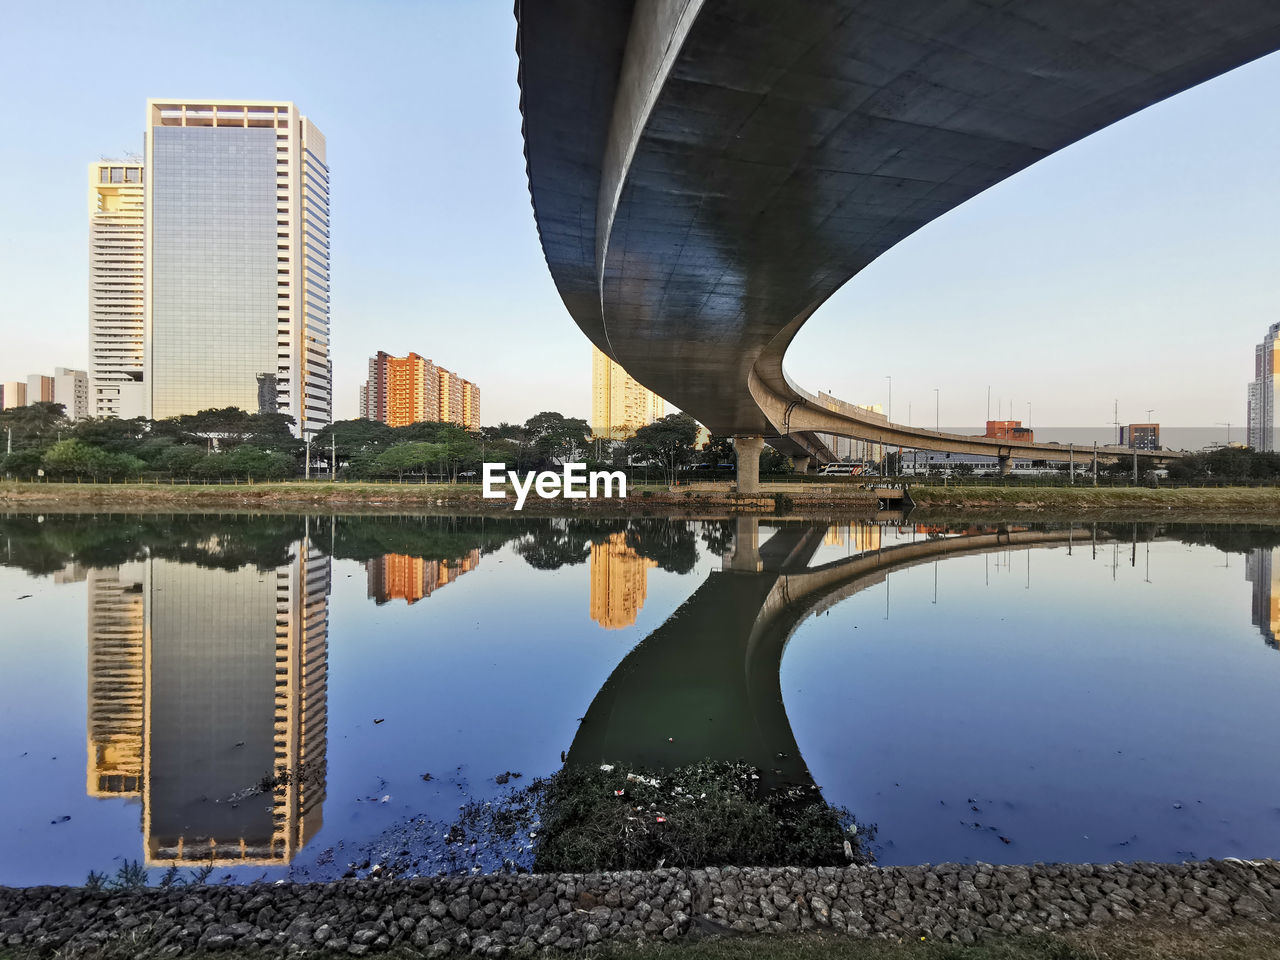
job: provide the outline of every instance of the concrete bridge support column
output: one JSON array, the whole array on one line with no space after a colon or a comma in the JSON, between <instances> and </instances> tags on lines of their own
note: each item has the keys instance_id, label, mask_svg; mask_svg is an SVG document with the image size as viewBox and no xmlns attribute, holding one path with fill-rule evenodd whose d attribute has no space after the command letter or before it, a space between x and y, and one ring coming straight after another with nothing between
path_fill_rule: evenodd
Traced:
<instances>
[{"instance_id":1,"label":"concrete bridge support column","mask_svg":"<svg viewBox=\"0 0 1280 960\"><path fill-rule=\"evenodd\" d=\"M762 569L762 562L759 551L759 522L757 517L740 517L735 519L735 529L734 550L722 568L733 571L756 573Z\"/></svg>"},{"instance_id":2,"label":"concrete bridge support column","mask_svg":"<svg viewBox=\"0 0 1280 960\"><path fill-rule=\"evenodd\" d=\"M737 460L737 478L736 491L741 494L754 494L759 492L759 473L760 457L764 444L763 439L759 434L734 437L734 444Z\"/></svg>"},{"instance_id":3,"label":"concrete bridge support column","mask_svg":"<svg viewBox=\"0 0 1280 960\"><path fill-rule=\"evenodd\" d=\"M792 463L794 472L802 474L807 473L811 462L811 457L805 456L797 456L792 458Z\"/></svg>"},{"instance_id":4,"label":"concrete bridge support column","mask_svg":"<svg viewBox=\"0 0 1280 960\"><path fill-rule=\"evenodd\" d=\"M999 472L1001 476L1010 476L1012 469L1012 459L1010 455L998 456Z\"/></svg>"}]
</instances>

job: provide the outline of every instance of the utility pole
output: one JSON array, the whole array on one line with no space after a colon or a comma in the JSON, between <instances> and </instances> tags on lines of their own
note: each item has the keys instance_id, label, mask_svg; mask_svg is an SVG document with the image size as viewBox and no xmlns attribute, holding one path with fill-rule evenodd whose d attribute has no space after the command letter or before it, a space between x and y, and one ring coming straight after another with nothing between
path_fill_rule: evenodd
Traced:
<instances>
[{"instance_id":1,"label":"utility pole","mask_svg":"<svg viewBox=\"0 0 1280 960\"><path fill-rule=\"evenodd\" d=\"M330 459L331 469L331 482L336 482L336 435L331 429L331 455Z\"/></svg>"},{"instance_id":2,"label":"utility pole","mask_svg":"<svg viewBox=\"0 0 1280 960\"><path fill-rule=\"evenodd\" d=\"M305 443L305 453L306 461L304 471L304 479L308 480L310 479L311 457L311 439L309 435L308 436Z\"/></svg>"},{"instance_id":3,"label":"utility pole","mask_svg":"<svg viewBox=\"0 0 1280 960\"><path fill-rule=\"evenodd\" d=\"M935 396L935 431L940 433L940 393L939 388L934 388Z\"/></svg>"},{"instance_id":4,"label":"utility pole","mask_svg":"<svg viewBox=\"0 0 1280 960\"><path fill-rule=\"evenodd\" d=\"M1118 419L1118 399L1114 400L1113 421L1113 425L1117 428L1116 443L1117 446L1121 445L1122 439L1120 433L1120 423Z\"/></svg>"},{"instance_id":5,"label":"utility pole","mask_svg":"<svg viewBox=\"0 0 1280 960\"><path fill-rule=\"evenodd\" d=\"M1226 446L1230 446L1230 422L1219 422L1215 425L1223 425L1226 429Z\"/></svg>"},{"instance_id":6,"label":"utility pole","mask_svg":"<svg viewBox=\"0 0 1280 960\"><path fill-rule=\"evenodd\" d=\"M1093 446L1092 471L1092 483L1095 488L1097 485L1097 442L1095 439Z\"/></svg>"},{"instance_id":7,"label":"utility pole","mask_svg":"<svg viewBox=\"0 0 1280 960\"><path fill-rule=\"evenodd\" d=\"M888 382L888 393L886 409L886 420L892 421L892 375L886 375L886 379Z\"/></svg>"},{"instance_id":8,"label":"utility pole","mask_svg":"<svg viewBox=\"0 0 1280 960\"><path fill-rule=\"evenodd\" d=\"M990 421L990 411L991 391L991 387L989 384L987 388L987 393L986 416L987 421Z\"/></svg>"}]
</instances>

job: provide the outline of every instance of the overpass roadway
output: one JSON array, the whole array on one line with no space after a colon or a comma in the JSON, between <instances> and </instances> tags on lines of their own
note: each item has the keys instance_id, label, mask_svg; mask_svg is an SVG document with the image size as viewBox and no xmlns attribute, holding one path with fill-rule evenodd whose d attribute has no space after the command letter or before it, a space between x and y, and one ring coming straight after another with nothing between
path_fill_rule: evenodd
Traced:
<instances>
[{"instance_id":1,"label":"overpass roadway","mask_svg":"<svg viewBox=\"0 0 1280 960\"><path fill-rule=\"evenodd\" d=\"M802 325L837 289L894 244L953 208L1053 152L1174 94L1280 48L1280 3L1262 0L748 0L516 0L517 43L526 163L534 214L550 273L571 315L587 336L635 378L718 433L740 438L740 488L751 489L753 458L762 438L786 448L788 435L821 430L920 448L1065 460L1068 449L944 435L860 415L821 410L783 374L783 354ZM1103 448L1102 457L1130 456L1133 452Z\"/></svg>"}]
</instances>

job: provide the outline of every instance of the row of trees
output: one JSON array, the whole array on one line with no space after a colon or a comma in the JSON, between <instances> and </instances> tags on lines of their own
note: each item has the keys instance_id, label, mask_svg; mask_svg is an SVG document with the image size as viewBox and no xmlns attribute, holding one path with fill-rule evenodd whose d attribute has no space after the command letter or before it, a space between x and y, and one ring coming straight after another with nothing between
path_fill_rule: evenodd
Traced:
<instances>
[{"instance_id":1,"label":"row of trees","mask_svg":"<svg viewBox=\"0 0 1280 960\"><path fill-rule=\"evenodd\" d=\"M548 411L519 424L502 423L470 432L452 423L422 422L396 428L363 419L340 421L325 427L308 444L292 435L293 419L281 414L255 414L231 407L160 420L107 418L69 421L59 404L41 403L0 411L1 475L16 478L82 478L103 481L145 478L222 479L282 479L301 475L309 458L312 473L350 479L471 479L487 460L521 471L548 469L567 462L586 462L590 468L641 470L671 484L689 465L733 463L732 442L715 436L701 448L697 444L699 425L685 413L672 414L640 430L632 439L614 442L592 439L587 421ZM789 461L767 449L761 469L766 473L789 472Z\"/></svg>"}]
</instances>

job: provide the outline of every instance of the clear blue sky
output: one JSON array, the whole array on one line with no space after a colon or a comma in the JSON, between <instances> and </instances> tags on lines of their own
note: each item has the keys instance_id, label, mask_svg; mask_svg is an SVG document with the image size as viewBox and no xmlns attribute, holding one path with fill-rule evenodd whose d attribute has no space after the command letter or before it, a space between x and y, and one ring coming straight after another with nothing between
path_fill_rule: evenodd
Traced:
<instances>
[{"instance_id":1,"label":"clear blue sky","mask_svg":"<svg viewBox=\"0 0 1280 960\"><path fill-rule=\"evenodd\" d=\"M510 0L353 3L131 3L120 18L99 4L18 4L7 12L6 56L0 63L0 160L8 182L0 194L0 381L87 362L87 163L141 149L146 97L292 99L326 134L332 172L333 318L337 416L352 416L369 354L419 352L481 385L484 422L518 421L544 409L589 414L589 347L556 296L537 242L523 166ZM987 389L1037 426L1091 426L1109 423L1115 397L1123 420L1143 420L1149 407L1166 426L1242 422L1253 351L1280 303L1280 57L1273 56L1168 101L1065 150L945 216L882 257L820 310L801 333L788 359L797 381L860 402L884 402L892 374L894 418L931 424L936 386L944 425L976 424L985 416Z\"/></svg>"}]
</instances>

